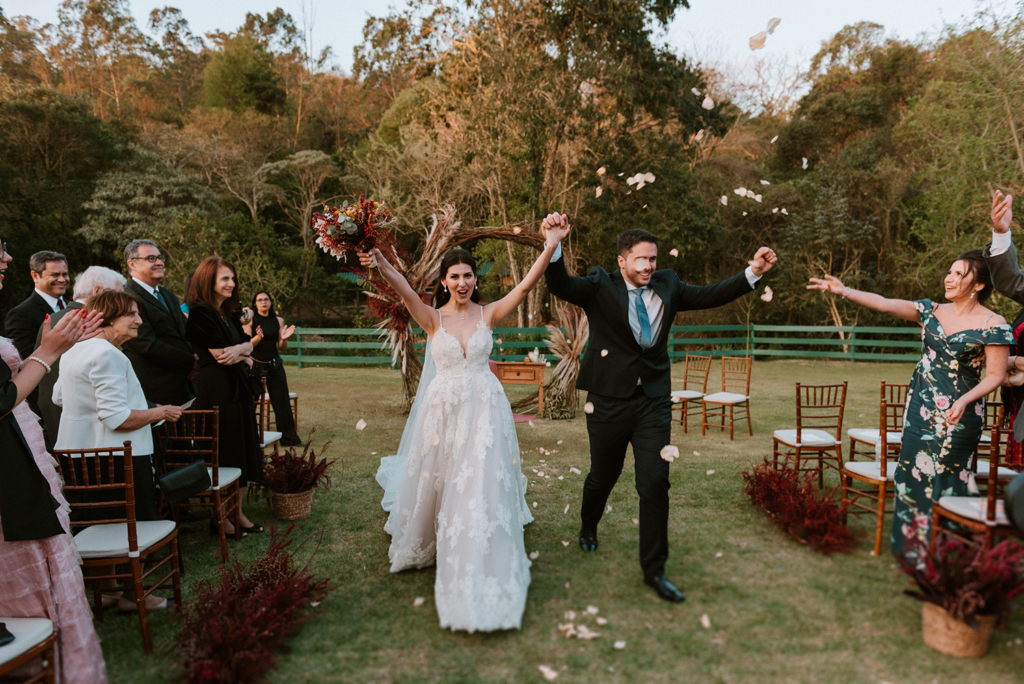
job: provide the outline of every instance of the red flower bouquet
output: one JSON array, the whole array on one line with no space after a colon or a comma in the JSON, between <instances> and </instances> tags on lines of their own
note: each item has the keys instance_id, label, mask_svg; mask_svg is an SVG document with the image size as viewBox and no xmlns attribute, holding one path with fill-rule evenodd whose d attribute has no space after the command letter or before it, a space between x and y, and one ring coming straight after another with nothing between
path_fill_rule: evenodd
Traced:
<instances>
[{"instance_id":1,"label":"red flower bouquet","mask_svg":"<svg viewBox=\"0 0 1024 684\"><path fill-rule=\"evenodd\" d=\"M357 203L349 204L346 200L340 208L333 208L324 203L324 213L313 213L313 227L317 234L316 244L341 261L347 250L355 250L367 252L377 246L379 230L394 221L389 211L377 202L366 200L363 194Z\"/></svg>"}]
</instances>

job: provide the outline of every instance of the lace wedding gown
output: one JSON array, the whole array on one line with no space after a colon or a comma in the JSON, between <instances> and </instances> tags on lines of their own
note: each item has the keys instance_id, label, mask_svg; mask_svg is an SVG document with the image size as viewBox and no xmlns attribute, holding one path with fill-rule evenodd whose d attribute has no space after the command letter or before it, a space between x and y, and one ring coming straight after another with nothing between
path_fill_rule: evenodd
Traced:
<instances>
[{"instance_id":1,"label":"lace wedding gown","mask_svg":"<svg viewBox=\"0 0 1024 684\"><path fill-rule=\"evenodd\" d=\"M491 330L483 323L482 318L463 351L460 341L441 325L428 346L428 356L436 366L436 376L419 392L398 455L383 458L377 478L385 490L384 506L391 511L384 529L393 537L389 551L392 572L437 565L435 596L441 627L472 632L520 628L530 579L530 563L525 552L523 526L534 520L524 499L527 482L521 471L519 446L509 402L487 362L492 346Z\"/></svg>"}]
</instances>

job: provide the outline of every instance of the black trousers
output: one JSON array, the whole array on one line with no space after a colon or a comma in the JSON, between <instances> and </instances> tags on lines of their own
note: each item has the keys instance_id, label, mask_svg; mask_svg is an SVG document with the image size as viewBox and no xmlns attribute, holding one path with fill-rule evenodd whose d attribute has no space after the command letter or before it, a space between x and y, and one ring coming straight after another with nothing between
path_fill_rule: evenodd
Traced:
<instances>
[{"instance_id":1,"label":"black trousers","mask_svg":"<svg viewBox=\"0 0 1024 684\"><path fill-rule=\"evenodd\" d=\"M589 393L587 398L595 410L586 416L591 449L591 467L584 484L581 516L583 529L595 530L604 513L607 500L622 471L627 445L632 444L635 463L635 484L639 497L640 564L646 578L661 573L668 557L669 465L660 455L661 449L671 442L671 398L667 396L654 399L647 397L639 385L631 398L621 399Z\"/></svg>"},{"instance_id":2,"label":"black trousers","mask_svg":"<svg viewBox=\"0 0 1024 684\"><path fill-rule=\"evenodd\" d=\"M258 363L254 364L256 371L267 378L267 391L275 416L277 431L282 433L282 444L288 446L298 441L290 399L286 373L280 358L276 358L273 362L268 364Z\"/></svg>"}]
</instances>

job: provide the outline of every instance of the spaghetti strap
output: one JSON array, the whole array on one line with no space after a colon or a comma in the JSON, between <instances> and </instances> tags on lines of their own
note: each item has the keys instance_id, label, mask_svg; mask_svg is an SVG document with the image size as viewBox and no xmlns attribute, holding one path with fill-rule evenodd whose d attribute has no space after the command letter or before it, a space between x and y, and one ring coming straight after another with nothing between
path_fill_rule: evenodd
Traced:
<instances>
[{"instance_id":1,"label":"spaghetti strap","mask_svg":"<svg viewBox=\"0 0 1024 684\"><path fill-rule=\"evenodd\" d=\"M443 323L443 319L440 309L435 309L438 313L439 317L439 327L440 329L444 329Z\"/></svg>"},{"instance_id":2,"label":"spaghetti strap","mask_svg":"<svg viewBox=\"0 0 1024 684\"><path fill-rule=\"evenodd\" d=\"M480 306L481 318L481 323L485 322L484 321L484 307L482 306Z\"/></svg>"}]
</instances>

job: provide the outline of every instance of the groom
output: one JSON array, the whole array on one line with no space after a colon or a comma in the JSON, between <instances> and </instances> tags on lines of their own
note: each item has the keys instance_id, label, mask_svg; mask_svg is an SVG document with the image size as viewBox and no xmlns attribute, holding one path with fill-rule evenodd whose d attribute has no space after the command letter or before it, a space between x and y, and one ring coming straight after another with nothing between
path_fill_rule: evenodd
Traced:
<instances>
[{"instance_id":1,"label":"groom","mask_svg":"<svg viewBox=\"0 0 1024 684\"><path fill-rule=\"evenodd\" d=\"M590 328L589 346L582 360L576 387L590 391L587 398L594 411L586 416L591 449L591 467L584 484L579 543L584 552L595 552L598 546L597 529L609 496L623 468L627 444L633 445L637 489L640 499L640 561L645 581L663 599L679 603L686 598L666 577L663 569L668 556L669 464L659 456L662 448L671 442L670 360L667 347L668 334L677 311L716 308L754 290L759 279L777 261L774 251L762 246L745 271L719 283L703 287L686 284L670 269L656 270L659 238L642 229L631 229L618 236L618 270L610 274L597 266L585 277L568 275L559 244L545 273L550 293L582 308L588 316ZM549 241L562 239L568 232L568 218L554 213L543 220L541 229Z\"/></svg>"}]
</instances>

